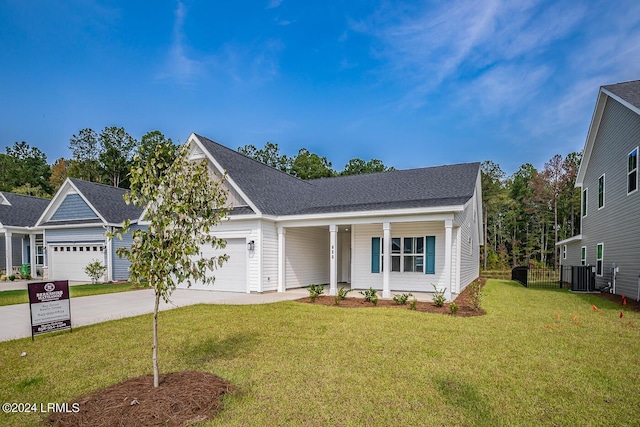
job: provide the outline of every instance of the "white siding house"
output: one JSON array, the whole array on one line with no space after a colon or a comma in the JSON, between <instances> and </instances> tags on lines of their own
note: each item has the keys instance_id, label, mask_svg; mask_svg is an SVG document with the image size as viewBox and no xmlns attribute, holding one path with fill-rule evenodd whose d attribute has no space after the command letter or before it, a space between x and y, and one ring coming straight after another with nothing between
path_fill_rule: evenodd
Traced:
<instances>
[{"instance_id":1,"label":"white siding house","mask_svg":"<svg viewBox=\"0 0 640 427\"><path fill-rule=\"evenodd\" d=\"M431 292L434 286L444 289L448 298L453 299L472 281L479 276L479 247L482 237L480 165L475 163L304 181L265 165L199 135L193 134L188 139L191 159L208 159L213 177L227 175L226 186L231 195L228 201L232 209L228 219L214 233L232 243L234 254L227 250L234 274L225 273L226 265L217 274L213 289L247 292L283 291L313 284L328 284L330 294L336 294L339 283L346 283L355 289L381 289L383 297L390 297L392 291ZM241 245L245 254L236 251Z\"/></svg>"}]
</instances>

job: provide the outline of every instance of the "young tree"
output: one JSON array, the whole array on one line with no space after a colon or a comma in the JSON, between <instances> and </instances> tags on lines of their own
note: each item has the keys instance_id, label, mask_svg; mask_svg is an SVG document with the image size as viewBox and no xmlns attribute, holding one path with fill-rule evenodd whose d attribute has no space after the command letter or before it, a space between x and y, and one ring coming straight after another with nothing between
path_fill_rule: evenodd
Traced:
<instances>
[{"instance_id":1,"label":"young tree","mask_svg":"<svg viewBox=\"0 0 640 427\"><path fill-rule=\"evenodd\" d=\"M214 227L228 214L225 206L227 193L223 186L224 176L220 179L211 174L206 161L189 162L188 157L188 147L182 147L173 161L167 162L174 150L171 145L166 143L158 146L145 163L136 162L138 166L132 169L130 179L131 191L125 195L125 201L146 208L144 219L148 222L148 229L137 229L132 232L133 241L130 248L118 248L117 254L131 261L130 272L131 280L135 282L147 281L155 293L155 300L153 320L153 356L154 387L159 387L158 348L158 312L160 297L167 303L177 284L186 282L189 287L195 280L213 284L215 277L206 275L208 271L221 267L228 258L226 254L206 259L200 252L201 245L208 245L214 248L225 248L226 241L213 236ZM131 229L128 220L118 232L109 234L110 238L116 237L120 238Z\"/></svg>"}]
</instances>

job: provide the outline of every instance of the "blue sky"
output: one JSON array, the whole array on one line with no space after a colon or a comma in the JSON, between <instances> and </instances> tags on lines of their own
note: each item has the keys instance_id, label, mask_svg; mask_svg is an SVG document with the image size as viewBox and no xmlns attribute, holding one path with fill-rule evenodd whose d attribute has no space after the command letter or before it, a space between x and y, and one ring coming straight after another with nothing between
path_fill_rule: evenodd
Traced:
<instances>
[{"instance_id":1,"label":"blue sky","mask_svg":"<svg viewBox=\"0 0 640 427\"><path fill-rule=\"evenodd\" d=\"M540 167L554 155L582 149L600 85L640 79L640 1L529 1L463 0L421 2L349 1L316 2L277 0L215 2L200 0L138 2L85 0L55 2L40 0L0 0L0 148L23 140L47 153L49 162L69 155L68 140L85 126L99 131L106 126L123 126L134 138L156 129L181 143L194 131L230 147L253 144L261 148L267 140L279 144L282 152L293 156L301 146L328 158L339 171L350 158L377 158L399 169L473 161L494 160L510 175L525 161Z\"/></svg>"}]
</instances>

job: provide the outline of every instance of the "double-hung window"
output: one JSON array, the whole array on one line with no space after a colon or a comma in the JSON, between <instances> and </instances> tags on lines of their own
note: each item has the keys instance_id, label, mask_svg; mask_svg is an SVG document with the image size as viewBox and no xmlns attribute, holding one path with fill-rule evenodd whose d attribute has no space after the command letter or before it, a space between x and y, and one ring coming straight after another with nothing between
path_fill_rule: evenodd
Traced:
<instances>
[{"instance_id":1,"label":"double-hung window","mask_svg":"<svg viewBox=\"0 0 640 427\"><path fill-rule=\"evenodd\" d=\"M604 244L603 243L599 243L598 245L597 243L597 248L596 269L596 273L598 276L602 276L603 272L603 248Z\"/></svg>"},{"instance_id":2,"label":"double-hung window","mask_svg":"<svg viewBox=\"0 0 640 427\"><path fill-rule=\"evenodd\" d=\"M605 203L605 178L604 174L599 178L598 183L598 209L603 208Z\"/></svg>"},{"instance_id":3,"label":"double-hung window","mask_svg":"<svg viewBox=\"0 0 640 427\"><path fill-rule=\"evenodd\" d=\"M638 148L636 148L628 154L628 166L627 171L628 177L627 181L628 183L627 192L628 194L637 190L638 184Z\"/></svg>"},{"instance_id":4,"label":"double-hung window","mask_svg":"<svg viewBox=\"0 0 640 427\"><path fill-rule=\"evenodd\" d=\"M586 265L586 253L587 249L586 246L582 246L584 247L581 247L581 265Z\"/></svg>"},{"instance_id":5,"label":"double-hung window","mask_svg":"<svg viewBox=\"0 0 640 427\"><path fill-rule=\"evenodd\" d=\"M424 237L405 237L403 240L403 272L424 272Z\"/></svg>"}]
</instances>

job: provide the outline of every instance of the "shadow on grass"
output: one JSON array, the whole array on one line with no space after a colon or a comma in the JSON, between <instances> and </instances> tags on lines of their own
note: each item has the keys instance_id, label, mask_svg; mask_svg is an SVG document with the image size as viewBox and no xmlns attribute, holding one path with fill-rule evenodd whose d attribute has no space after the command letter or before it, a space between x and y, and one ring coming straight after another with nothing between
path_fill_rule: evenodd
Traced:
<instances>
[{"instance_id":1,"label":"shadow on grass","mask_svg":"<svg viewBox=\"0 0 640 427\"><path fill-rule=\"evenodd\" d=\"M238 357L252 348L256 345L258 335L255 333L239 333L222 339L218 339L211 337L195 342L188 342L183 346L182 355L187 362L191 364L200 364L209 362L216 359L230 360Z\"/></svg>"},{"instance_id":2,"label":"shadow on grass","mask_svg":"<svg viewBox=\"0 0 640 427\"><path fill-rule=\"evenodd\" d=\"M476 388L455 378L447 377L435 379L435 383L445 401L450 405L462 412L469 423L463 422L466 420L460 420L460 425L499 425L498 421L487 405L486 398L481 395L477 392Z\"/></svg>"}]
</instances>

